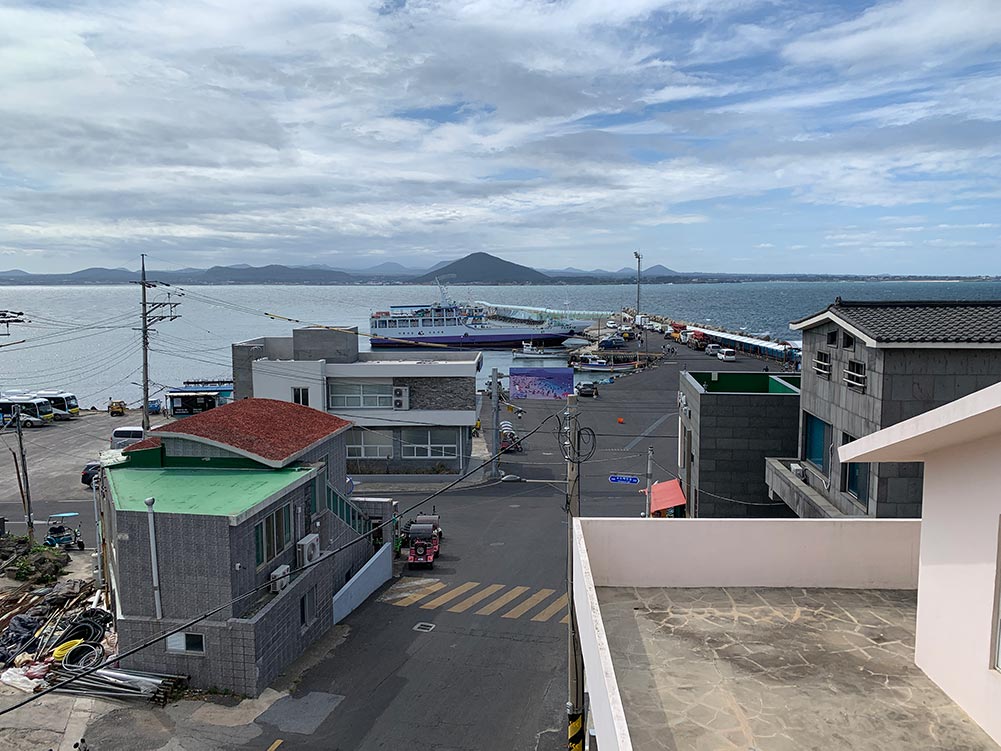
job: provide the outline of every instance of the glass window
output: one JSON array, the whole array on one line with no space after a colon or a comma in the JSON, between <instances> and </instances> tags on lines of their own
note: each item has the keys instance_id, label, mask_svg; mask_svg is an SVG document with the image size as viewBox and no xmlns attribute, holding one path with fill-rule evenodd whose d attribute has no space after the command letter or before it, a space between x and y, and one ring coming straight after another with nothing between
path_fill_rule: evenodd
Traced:
<instances>
[{"instance_id":1,"label":"glass window","mask_svg":"<svg viewBox=\"0 0 1001 751\"><path fill-rule=\"evenodd\" d=\"M291 506L290 504L286 504L256 524L254 530L255 554L255 561L257 566L263 565L274 559L288 547L293 536Z\"/></svg>"},{"instance_id":2,"label":"glass window","mask_svg":"<svg viewBox=\"0 0 1001 751\"><path fill-rule=\"evenodd\" d=\"M393 442L392 433L387 431L378 431L359 428L352 428L347 435L346 444L348 458L391 458L393 454Z\"/></svg>"},{"instance_id":3,"label":"glass window","mask_svg":"<svg viewBox=\"0 0 1001 751\"><path fill-rule=\"evenodd\" d=\"M304 406L309 406L309 391L308 387L292 387L292 402Z\"/></svg>"},{"instance_id":4,"label":"glass window","mask_svg":"<svg viewBox=\"0 0 1001 751\"><path fill-rule=\"evenodd\" d=\"M403 428L402 433L402 445L401 450L403 458L456 458L458 454L458 428L447 427L449 428Z\"/></svg>"},{"instance_id":5,"label":"glass window","mask_svg":"<svg viewBox=\"0 0 1001 751\"><path fill-rule=\"evenodd\" d=\"M304 594L300 599L300 622L301 626L306 626L312 623L315 619L315 609L316 589L314 586Z\"/></svg>"},{"instance_id":6,"label":"glass window","mask_svg":"<svg viewBox=\"0 0 1001 751\"><path fill-rule=\"evenodd\" d=\"M205 652L203 635L189 632L181 632L169 635L166 639L166 647L168 652L184 652L202 654Z\"/></svg>"},{"instance_id":7,"label":"glass window","mask_svg":"<svg viewBox=\"0 0 1001 751\"><path fill-rule=\"evenodd\" d=\"M827 342L828 346L837 346L838 340L838 331L832 331L827 333Z\"/></svg>"},{"instance_id":8,"label":"glass window","mask_svg":"<svg viewBox=\"0 0 1001 751\"><path fill-rule=\"evenodd\" d=\"M854 348L855 344L855 338L851 335L846 332L844 332L842 336L842 347L846 349L850 349Z\"/></svg>"},{"instance_id":9,"label":"glass window","mask_svg":"<svg viewBox=\"0 0 1001 751\"><path fill-rule=\"evenodd\" d=\"M804 447L804 458L826 473L829 468L831 444L831 426L825 422L808 413L804 413L804 432L805 436Z\"/></svg>"},{"instance_id":10,"label":"glass window","mask_svg":"<svg viewBox=\"0 0 1001 751\"><path fill-rule=\"evenodd\" d=\"M393 404L392 395L392 384L364 383L353 383L334 380L329 380L328 385L328 407L332 409L337 408L392 408Z\"/></svg>"},{"instance_id":11,"label":"glass window","mask_svg":"<svg viewBox=\"0 0 1001 751\"><path fill-rule=\"evenodd\" d=\"M831 357L829 352L822 350L818 350L814 359L814 371L822 378L830 379L831 371Z\"/></svg>"}]
</instances>

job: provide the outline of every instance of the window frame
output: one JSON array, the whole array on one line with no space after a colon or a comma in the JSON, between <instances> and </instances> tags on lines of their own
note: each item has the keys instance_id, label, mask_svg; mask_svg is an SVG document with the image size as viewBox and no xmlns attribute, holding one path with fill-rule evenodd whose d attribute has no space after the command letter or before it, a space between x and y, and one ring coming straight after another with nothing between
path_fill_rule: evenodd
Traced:
<instances>
[{"instance_id":1,"label":"window frame","mask_svg":"<svg viewBox=\"0 0 1001 751\"><path fill-rule=\"evenodd\" d=\"M832 347L838 346L840 330L828 331L826 335L827 346Z\"/></svg>"},{"instance_id":2,"label":"window frame","mask_svg":"<svg viewBox=\"0 0 1001 751\"><path fill-rule=\"evenodd\" d=\"M392 459L394 455L394 441L392 432L388 431L370 430L354 428L349 432L346 442L346 458L351 459ZM375 441L376 436L388 439L388 443Z\"/></svg>"},{"instance_id":3,"label":"window frame","mask_svg":"<svg viewBox=\"0 0 1001 751\"><path fill-rule=\"evenodd\" d=\"M166 651L172 654L179 654L201 656L206 655L205 644L205 639L204 635L196 632L188 632L185 631L172 634L167 637L165 641L165 645ZM189 637L195 637L200 643L200 648L196 649L189 648ZM183 641L183 647L176 646L176 637L180 637ZM170 644L173 640L175 645Z\"/></svg>"},{"instance_id":4,"label":"window frame","mask_svg":"<svg viewBox=\"0 0 1001 751\"><path fill-rule=\"evenodd\" d=\"M316 605L316 586L314 585L305 592L300 598L300 626L303 630L307 629L315 623L317 618Z\"/></svg>"},{"instance_id":5,"label":"window frame","mask_svg":"<svg viewBox=\"0 0 1001 751\"><path fill-rule=\"evenodd\" d=\"M254 525L255 561L256 570L265 567L279 557L291 546L294 535L291 503L286 503L269 513Z\"/></svg>"},{"instance_id":6,"label":"window frame","mask_svg":"<svg viewBox=\"0 0 1001 751\"><path fill-rule=\"evenodd\" d=\"M393 409L393 383L369 383L345 381L338 379L328 379L327 386L327 409ZM337 389L344 391L356 391L356 393L333 393Z\"/></svg>"},{"instance_id":7,"label":"window frame","mask_svg":"<svg viewBox=\"0 0 1001 751\"><path fill-rule=\"evenodd\" d=\"M871 474L871 463L841 462L841 492L846 494L863 507L867 507L869 498L869 482ZM857 440L846 433L842 433L842 446ZM858 478L863 478L864 486L864 493L859 492L860 487L858 483ZM853 489L852 476L854 472L855 478L855 488Z\"/></svg>"},{"instance_id":8,"label":"window frame","mask_svg":"<svg viewBox=\"0 0 1001 751\"><path fill-rule=\"evenodd\" d=\"M292 386L291 389L292 399L292 403L304 406L310 406L309 401L309 386Z\"/></svg>"},{"instance_id":9,"label":"window frame","mask_svg":"<svg viewBox=\"0 0 1001 751\"><path fill-rule=\"evenodd\" d=\"M843 370L843 379L847 387L865 394L867 384L867 364L859 360L849 359Z\"/></svg>"},{"instance_id":10,"label":"window frame","mask_svg":"<svg viewBox=\"0 0 1001 751\"><path fill-rule=\"evenodd\" d=\"M832 360L831 353L825 349L818 349L813 360L813 370L818 376L827 380L831 380L832 366Z\"/></svg>"},{"instance_id":11,"label":"window frame","mask_svg":"<svg viewBox=\"0 0 1001 751\"><path fill-rule=\"evenodd\" d=\"M832 447L833 430L830 424L804 410L803 449L801 458L814 468L826 475L830 472ZM821 464L817 464L811 454L811 436L810 421L815 421L822 426L822 449Z\"/></svg>"},{"instance_id":12,"label":"window frame","mask_svg":"<svg viewBox=\"0 0 1001 751\"><path fill-rule=\"evenodd\" d=\"M461 439L458 428L451 426L438 426L436 427L403 427L401 433L401 458L413 460L454 459L459 458L460 443ZM433 442L432 432L447 430L453 432L454 438L454 443ZM424 433L425 443L413 434L417 432ZM423 453L418 453L423 449ZM436 449L440 453L435 453Z\"/></svg>"}]
</instances>

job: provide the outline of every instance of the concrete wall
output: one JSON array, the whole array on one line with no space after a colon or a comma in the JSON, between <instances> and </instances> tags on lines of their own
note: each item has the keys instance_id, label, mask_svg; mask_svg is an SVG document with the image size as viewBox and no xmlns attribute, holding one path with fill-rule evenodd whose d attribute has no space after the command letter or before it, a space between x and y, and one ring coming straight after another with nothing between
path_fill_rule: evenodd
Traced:
<instances>
[{"instance_id":1,"label":"concrete wall","mask_svg":"<svg viewBox=\"0 0 1001 751\"><path fill-rule=\"evenodd\" d=\"M344 331L304 328L294 329L292 333L292 359L299 361L325 360L332 363L350 363L358 361L358 342L357 327L345 327Z\"/></svg>"},{"instance_id":2,"label":"concrete wall","mask_svg":"<svg viewBox=\"0 0 1001 751\"><path fill-rule=\"evenodd\" d=\"M1001 435L934 453L926 457L915 658L916 664L1001 745L1001 673L995 668L998 618L999 554L999 521L1001 502L997 490L997 464L1001 451Z\"/></svg>"},{"instance_id":3,"label":"concrete wall","mask_svg":"<svg viewBox=\"0 0 1001 751\"><path fill-rule=\"evenodd\" d=\"M915 589L917 584L920 520L849 520L773 519L718 520L714 519L584 519L580 519L596 586L659 587L817 587Z\"/></svg>"},{"instance_id":4,"label":"concrete wall","mask_svg":"<svg viewBox=\"0 0 1001 751\"><path fill-rule=\"evenodd\" d=\"M253 385L252 370L252 364L255 359L266 358L289 360L293 358L292 337L260 337L231 345L231 355L233 368L234 388L233 398L236 400L255 396Z\"/></svg>"},{"instance_id":5,"label":"concrete wall","mask_svg":"<svg viewBox=\"0 0 1001 751\"><path fill-rule=\"evenodd\" d=\"M327 398L326 393L326 380L324 374L325 361L271 361L263 360L253 362L253 392L256 397L292 402L292 387L304 387L308 389L310 407L322 411L326 411Z\"/></svg>"},{"instance_id":6,"label":"concrete wall","mask_svg":"<svg viewBox=\"0 0 1001 751\"><path fill-rule=\"evenodd\" d=\"M450 377L446 378L432 377L423 378L407 377L393 377L393 385L408 387L410 408L422 410L475 410L476 383L474 377Z\"/></svg>"},{"instance_id":7,"label":"concrete wall","mask_svg":"<svg viewBox=\"0 0 1001 751\"><path fill-rule=\"evenodd\" d=\"M393 554L392 545L383 545L375 555L369 559L355 575L334 595L332 605L332 622L335 624L340 622L393 576Z\"/></svg>"},{"instance_id":8,"label":"concrete wall","mask_svg":"<svg viewBox=\"0 0 1001 751\"><path fill-rule=\"evenodd\" d=\"M681 415L683 428L691 430L694 456L691 484L695 510L689 509L689 515L701 518L762 517L787 517L793 513L785 503L770 500L765 482L765 458L771 456L787 456L795 453L798 446L799 394L761 393L717 393L704 391L689 373L682 373L681 387L692 416Z\"/></svg>"}]
</instances>

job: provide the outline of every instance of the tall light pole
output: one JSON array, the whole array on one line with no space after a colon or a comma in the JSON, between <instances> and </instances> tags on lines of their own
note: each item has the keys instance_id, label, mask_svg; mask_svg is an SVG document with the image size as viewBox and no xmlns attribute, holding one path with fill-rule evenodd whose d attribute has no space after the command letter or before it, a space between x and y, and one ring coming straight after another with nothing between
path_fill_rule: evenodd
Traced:
<instances>
[{"instance_id":1,"label":"tall light pole","mask_svg":"<svg viewBox=\"0 0 1001 751\"><path fill-rule=\"evenodd\" d=\"M568 697L566 706L568 717L568 732L567 751L583 751L586 731L586 721L584 701L584 664L574 603L573 550L573 520L580 516L580 489L579 485L580 441L578 418L577 396L572 394L567 395L566 424L561 433L560 438L567 463L566 503L568 536L567 543L567 556L568 650Z\"/></svg>"},{"instance_id":2,"label":"tall light pole","mask_svg":"<svg viewBox=\"0 0 1001 751\"><path fill-rule=\"evenodd\" d=\"M636 316L633 323L638 325L636 318L640 315L640 293L641 271L642 254L637 251L634 251L634 256L637 262L636 295Z\"/></svg>"}]
</instances>

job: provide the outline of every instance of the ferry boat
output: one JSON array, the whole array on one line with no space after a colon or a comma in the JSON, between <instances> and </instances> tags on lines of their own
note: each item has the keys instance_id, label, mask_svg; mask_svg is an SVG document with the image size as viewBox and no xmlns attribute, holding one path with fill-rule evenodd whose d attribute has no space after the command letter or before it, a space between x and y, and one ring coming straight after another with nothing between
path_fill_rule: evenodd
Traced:
<instances>
[{"instance_id":1,"label":"ferry boat","mask_svg":"<svg viewBox=\"0 0 1001 751\"><path fill-rule=\"evenodd\" d=\"M478 304L462 304L448 300L442 287L441 300L437 303L421 305L391 306L389 310L375 312L370 318L370 343L373 348L404 347L409 345L436 344L460 348L505 348L528 343L533 346L558 345L575 334L571 325L559 318L513 324L491 320L485 307Z\"/></svg>"}]
</instances>

